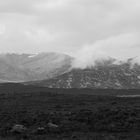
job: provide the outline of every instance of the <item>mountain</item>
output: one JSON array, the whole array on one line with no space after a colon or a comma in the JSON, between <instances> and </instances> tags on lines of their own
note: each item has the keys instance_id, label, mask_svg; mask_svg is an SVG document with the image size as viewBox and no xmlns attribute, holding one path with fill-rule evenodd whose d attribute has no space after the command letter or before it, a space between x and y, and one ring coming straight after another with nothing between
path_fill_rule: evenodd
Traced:
<instances>
[{"instance_id":1,"label":"mountain","mask_svg":"<svg viewBox=\"0 0 140 140\"><path fill-rule=\"evenodd\" d=\"M71 62L73 58L67 55L59 53L40 53L38 54L0 54L0 82L19 82L30 81L41 80L51 78L57 75L60 75L68 71L70 71L69 70L71 66Z\"/></svg>"},{"instance_id":2,"label":"mountain","mask_svg":"<svg viewBox=\"0 0 140 140\"><path fill-rule=\"evenodd\" d=\"M96 66L84 69L73 69L70 71L61 75L55 77L51 79L40 81L32 82L29 84L43 86L51 88L99 88L104 89L108 88L115 89L121 89L140 88L140 65L136 64L132 64L132 59L128 59L128 61L126 62L114 63L114 62L113 58L111 61L103 61L102 63L98 62Z\"/></svg>"},{"instance_id":3,"label":"mountain","mask_svg":"<svg viewBox=\"0 0 140 140\"><path fill-rule=\"evenodd\" d=\"M140 65L134 62L139 62L139 58L131 58L124 62L118 61L115 60L117 59L110 58L106 60L104 60L96 61L94 66L85 68L86 69L72 67L73 62L74 58L68 55L59 53L41 53L37 54L0 54L0 83L9 82L24 82L24 84L34 85L47 87L52 88L99 88L103 89L108 88L119 89L140 88Z\"/></svg>"}]
</instances>

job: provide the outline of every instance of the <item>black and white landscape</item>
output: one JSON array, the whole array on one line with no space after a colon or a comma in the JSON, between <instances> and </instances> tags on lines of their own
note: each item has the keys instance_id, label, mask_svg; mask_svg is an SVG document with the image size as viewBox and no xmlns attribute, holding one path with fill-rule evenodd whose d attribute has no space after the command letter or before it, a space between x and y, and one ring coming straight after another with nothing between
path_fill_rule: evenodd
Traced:
<instances>
[{"instance_id":1,"label":"black and white landscape","mask_svg":"<svg viewBox=\"0 0 140 140\"><path fill-rule=\"evenodd\" d=\"M140 17L140 0L30 0L26 1L16 0L0 0L0 140L140 140Z\"/></svg>"},{"instance_id":2,"label":"black and white landscape","mask_svg":"<svg viewBox=\"0 0 140 140\"><path fill-rule=\"evenodd\" d=\"M69 140L70 139L99 139L103 140L110 139L131 140L140 138L139 132L140 122L140 65L135 62L135 58L128 59L127 61L119 61L109 57L108 59L96 60L92 66L87 66L86 68L80 67L75 67L74 65L76 58L64 54L56 53L41 53L39 54L2 54L0 57L0 74L1 78L0 91L0 134L2 140L14 140L19 139L44 140L48 139L52 140L63 139Z\"/></svg>"},{"instance_id":3,"label":"black and white landscape","mask_svg":"<svg viewBox=\"0 0 140 140\"><path fill-rule=\"evenodd\" d=\"M42 80L54 77L57 75L60 75L66 72L70 69L72 57L69 56L64 54L54 53L40 53L38 54L1 54L0 57L0 81L3 82L22 82L29 81Z\"/></svg>"},{"instance_id":4,"label":"black and white landscape","mask_svg":"<svg viewBox=\"0 0 140 140\"><path fill-rule=\"evenodd\" d=\"M140 88L140 64L136 62L136 58L131 58L124 61L120 61L116 59L111 58L105 59L95 59L94 65L85 67L86 68L78 67L73 66L77 58L64 54L56 53L41 53L37 54L0 54L0 82L21 82L27 84L49 87L50 88L89 88L104 89L108 88L115 89L135 89Z\"/></svg>"}]
</instances>

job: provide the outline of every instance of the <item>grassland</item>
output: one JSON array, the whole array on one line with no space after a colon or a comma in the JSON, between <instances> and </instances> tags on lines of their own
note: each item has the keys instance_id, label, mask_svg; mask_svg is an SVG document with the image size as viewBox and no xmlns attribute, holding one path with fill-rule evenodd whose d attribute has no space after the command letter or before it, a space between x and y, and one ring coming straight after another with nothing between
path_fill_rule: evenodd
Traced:
<instances>
[{"instance_id":1,"label":"grassland","mask_svg":"<svg viewBox=\"0 0 140 140\"><path fill-rule=\"evenodd\" d=\"M0 130L1 140L19 140L24 136L21 134L11 134L10 129L16 124L20 124L24 125L27 129L27 131L24 135L26 135L26 139L35 140L74 140L72 139L81 140L140 140L140 97L120 97L117 95L140 95L140 90L103 90L95 89L97 90L89 89L50 89L39 87L28 86L24 86L19 84L2 84L0 87ZM57 130L49 129L46 128L44 132L38 133L32 133L39 127L45 127L49 121L50 121L59 126Z\"/></svg>"}]
</instances>

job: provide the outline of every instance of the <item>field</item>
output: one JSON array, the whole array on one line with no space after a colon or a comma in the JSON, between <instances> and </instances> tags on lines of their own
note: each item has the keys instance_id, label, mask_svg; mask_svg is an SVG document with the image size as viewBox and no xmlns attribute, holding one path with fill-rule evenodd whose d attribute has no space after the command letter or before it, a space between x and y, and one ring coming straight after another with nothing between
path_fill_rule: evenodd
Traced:
<instances>
[{"instance_id":1,"label":"field","mask_svg":"<svg viewBox=\"0 0 140 140\"><path fill-rule=\"evenodd\" d=\"M22 138L32 140L97 140L140 140L140 96L135 96L131 97L131 95L140 95L140 90L119 90L107 89L105 90L97 89L49 89L40 87L26 86L19 84L0 84L0 140L19 140ZM11 133L10 129L17 124L23 125L26 129L26 132L16 133ZM48 128L47 126L48 122L52 122L54 124L58 126L58 128ZM41 127L45 129L42 131L36 131Z\"/></svg>"}]
</instances>

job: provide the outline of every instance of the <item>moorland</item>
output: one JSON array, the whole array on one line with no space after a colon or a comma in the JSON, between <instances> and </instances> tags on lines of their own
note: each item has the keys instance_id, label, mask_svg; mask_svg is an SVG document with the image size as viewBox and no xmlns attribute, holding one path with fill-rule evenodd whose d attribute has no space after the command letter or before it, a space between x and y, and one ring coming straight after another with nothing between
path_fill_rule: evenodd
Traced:
<instances>
[{"instance_id":1,"label":"moorland","mask_svg":"<svg viewBox=\"0 0 140 140\"><path fill-rule=\"evenodd\" d=\"M140 95L140 89L131 90L97 89L52 89L40 87L31 86L27 86L20 84L12 84L1 84L0 87L0 140L19 140L23 139L32 140L74 140L72 139L81 140L140 140L140 97L134 96L132 97L129 95ZM24 130L10 131L17 125L24 127ZM53 126L47 126L50 122ZM119 95L128 95L130 96L121 96Z\"/></svg>"}]
</instances>

